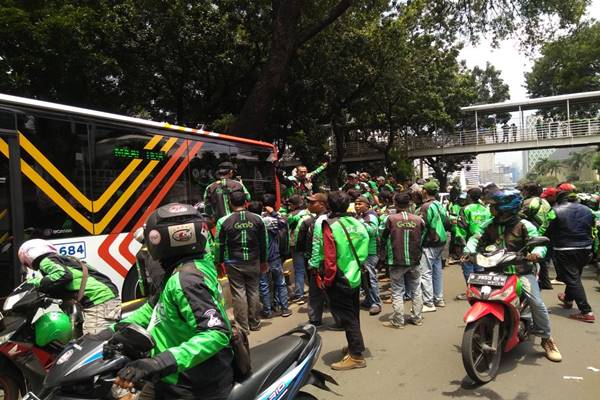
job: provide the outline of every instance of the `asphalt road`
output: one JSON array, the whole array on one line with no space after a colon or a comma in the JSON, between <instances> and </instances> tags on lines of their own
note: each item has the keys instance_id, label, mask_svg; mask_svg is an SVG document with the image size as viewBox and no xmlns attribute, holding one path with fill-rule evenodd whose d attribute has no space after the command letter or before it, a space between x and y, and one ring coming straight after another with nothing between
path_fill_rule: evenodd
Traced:
<instances>
[{"instance_id":1,"label":"asphalt road","mask_svg":"<svg viewBox=\"0 0 600 400\"><path fill-rule=\"evenodd\" d=\"M600 399L600 371L595 372L587 367L600 368L600 322L590 324L569 320L566 316L575 311L562 309L557 303L556 296L563 286L555 286L553 291L543 291L543 297L549 309L553 333L563 357L562 363L553 363L545 358L538 337L522 344L509 353L504 353L499 374L495 380L483 386L474 386L463 369L460 348L464 326L462 318L468 302L454 300L454 296L463 290L464 284L460 267L452 266L444 270L446 307L425 315L424 325L419 327L408 325L403 331L382 327L381 322L388 319L392 306L385 304L382 314L372 317L365 311L361 311L361 326L367 349L366 354L367 368L343 372L330 370L329 365L341 358L340 349L346 344L344 332L321 330L322 350L315 368L333 376L340 386L332 386L336 393L328 393L314 387L303 388L320 399L415 399L419 398L434 399L469 398L500 400L569 399ZM292 305L293 315L287 318L277 317L263 322L263 329L250 335L251 346L263 343L297 325L307 321L306 306ZM591 268L584 272L584 285L592 308L600 313L600 289Z\"/></svg>"}]
</instances>

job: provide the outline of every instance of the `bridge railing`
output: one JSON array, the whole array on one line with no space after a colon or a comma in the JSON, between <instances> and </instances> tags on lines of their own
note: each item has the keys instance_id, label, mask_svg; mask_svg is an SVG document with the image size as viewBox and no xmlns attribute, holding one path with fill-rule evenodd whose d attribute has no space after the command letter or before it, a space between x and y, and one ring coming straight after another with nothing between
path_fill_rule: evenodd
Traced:
<instances>
[{"instance_id":1,"label":"bridge railing","mask_svg":"<svg viewBox=\"0 0 600 400\"><path fill-rule=\"evenodd\" d=\"M451 133L443 133L417 137L418 136L406 137L405 144L408 151L428 148L441 148L485 145L506 143L543 141L551 139L563 139L594 135L600 135L600 119L583 119L582 120L560 121L552 121L540 123L524 129L508 126L508 130L502 127L480 128L478 132L474 130L468 130Z\"/></svg>"}]
</instances>

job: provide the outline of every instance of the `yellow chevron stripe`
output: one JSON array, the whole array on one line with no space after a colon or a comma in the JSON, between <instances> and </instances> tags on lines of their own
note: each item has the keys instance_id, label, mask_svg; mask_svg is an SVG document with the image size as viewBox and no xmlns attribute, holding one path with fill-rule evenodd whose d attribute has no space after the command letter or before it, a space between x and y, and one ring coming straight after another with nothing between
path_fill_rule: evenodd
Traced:
<instances>
[{"instance_id":1,"label":"yellow chevron stripe","mask_svg":"<svg viewBox=\"0 0 600 400\"><path fill-rule=\"evenodd\" d=\"M76 221L90 233L93 234L93 224L89 221L80 213L52 187L30 166L25 161L21 160L21 169L26 176L33 182L50 198L72 218ZM9 159L8 144L2 139L0 139L0 151Z\"/></svg>"},{"instance_id":2,"label":"yellow chevron stripe","mask_svg":"<svg viewBox=\"0 0 600 400\"><path fill-rule=\"evenodd\" d=\"M159 162L157 161L150 161L142 171L128 187L118 200L113 205L99 223L95 224L95 232L101 233L131 196L138 188ZM177 142L177 138L171 138L162 146L161 151L168 152L173 146Z\"/></svg>"},{"instance_id":3,"label":"yellow chevron stripe","mask_svg":"<svg viewBox=\"0 0 600 400\"><path fill-rule=\"evenodd\" d=\"M29 165L25 161L21 160L21 168L25 175L62 209L72 218L91 234L95 231L102 232L126 202L137 189L158 163L158 161L151 161L128 187L107 213L100 223L94 224L78 211L47 182ZM161 151L167 152L177 143L177 138L171 138L162 146ZM0 139L0 150L7 158L9 157L8 144L2 139ZM163 138L159 136L158 141Z\"/></svg>"},{"instance_id":4,"label":"yellow chevron stripe","mask_svg":"<svg viewBox=\"0 0 600 400\"><path fill-rule=\"evenodd\" d=\"M82 205L90 212L98 212L129 176L143 160L132 160L129 164L111 184L98 200L92 201L85 195L57 168L26 138L26 136L19 132L19 138L20 144L36 161ZM156 135L146 144L145 149L152 149L163 137L159 135Z\"/></svg>"}]
</instances>

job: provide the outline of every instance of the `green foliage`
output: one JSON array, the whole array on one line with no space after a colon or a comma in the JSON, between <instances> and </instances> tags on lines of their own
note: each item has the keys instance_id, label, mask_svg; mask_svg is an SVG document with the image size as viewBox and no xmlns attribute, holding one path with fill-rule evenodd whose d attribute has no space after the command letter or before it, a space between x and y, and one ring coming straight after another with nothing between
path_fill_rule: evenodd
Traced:
<instances>
[{"instance_id":1,"label":"green foliage","mask_svg":"<svg viewBox=\"0 0 600 400\"><path fill-rule=\"evenodd\" d=\"M572 93L600 90L600 21L591 24L581 26L571 35L565 36L555 41L545 44L541 51L542 56L536 60L532 69L526 76L527 89L532 97L539 97ZM593 117L598 115L597 106L592 110L584 109L580 110L576 109L572 111L572 116L585 117Z\"/></svg>"}]
</instances>

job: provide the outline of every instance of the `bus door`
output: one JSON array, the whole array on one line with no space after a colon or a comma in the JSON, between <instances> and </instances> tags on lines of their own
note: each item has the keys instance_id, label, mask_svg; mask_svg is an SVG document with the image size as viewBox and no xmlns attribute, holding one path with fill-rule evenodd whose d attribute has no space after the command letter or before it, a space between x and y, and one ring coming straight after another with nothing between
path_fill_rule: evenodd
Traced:
<instances>
[{"instance_id":1,"label":"bus door","mask_svg":"<svg viewBox=\"0 0 600 400\"><path fill-rule=\"evenodd\" d=\"M19 167L20 153L17 134L14 129L7 129L6 118L0 118L0 175L0 277L0 305L4 299L21 280L22 276L17 256L18 248L14 245L24 242L23 221L23 209L15 205L22 204L21 179L21 172ZM0 117L7 117L5 113L0 111Z\"/></svg>"}]
</instances>

